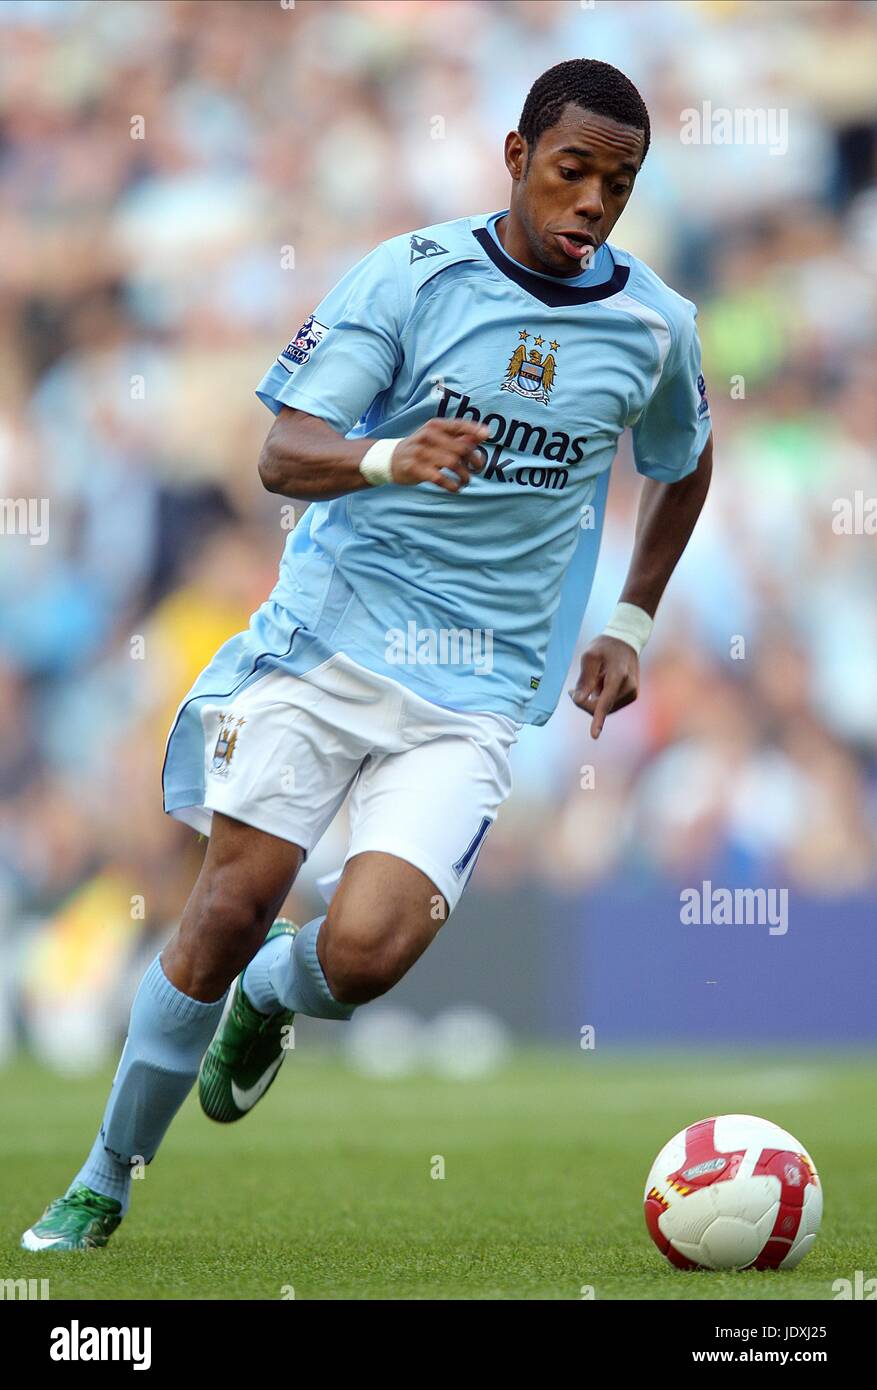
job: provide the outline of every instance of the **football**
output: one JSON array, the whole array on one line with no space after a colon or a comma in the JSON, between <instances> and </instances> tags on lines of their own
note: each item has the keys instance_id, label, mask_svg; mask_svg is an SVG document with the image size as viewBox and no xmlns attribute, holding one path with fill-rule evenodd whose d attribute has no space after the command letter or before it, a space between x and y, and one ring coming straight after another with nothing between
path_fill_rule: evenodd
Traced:
<instances>
[{"instance_id":1,"label":"football","mask_svg":"<svg viewBox=\"0 0 877 1390\"><path fill-rule=\"evenodd\" d=\"M730 1114L701 1120L675 1135L660 1151L647 1178L644 1197L645 1218L649 1233L663 1255L678 1269L793 1269L813 1246L821 1221L823 1201L821 1184L812 1158L793 1135L767 1120L750 1115Z\"/></svg>"}]
</instances>

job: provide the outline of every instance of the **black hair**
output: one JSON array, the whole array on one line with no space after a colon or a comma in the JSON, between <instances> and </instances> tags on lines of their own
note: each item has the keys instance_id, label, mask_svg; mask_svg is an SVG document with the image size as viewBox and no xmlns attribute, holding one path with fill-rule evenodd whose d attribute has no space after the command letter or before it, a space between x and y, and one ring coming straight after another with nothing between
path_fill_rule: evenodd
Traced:
<instances>
[{"instance_id":1,"label":"black hair","mask_svg":"<svg viewBox=\"0 0 877 1390\"><path fill-rule=\"evenodd\" d=\"M565 106L574 104L593 113L644 131L643 161L650 145L650 122L647 108L638 90L626 75L608 63L593 59L574 59L559 63L546 71L535 81L525 101L518 126L519 133L526 140L530 157L541 135L559 121Z\"/></svg>"}]
</instances>

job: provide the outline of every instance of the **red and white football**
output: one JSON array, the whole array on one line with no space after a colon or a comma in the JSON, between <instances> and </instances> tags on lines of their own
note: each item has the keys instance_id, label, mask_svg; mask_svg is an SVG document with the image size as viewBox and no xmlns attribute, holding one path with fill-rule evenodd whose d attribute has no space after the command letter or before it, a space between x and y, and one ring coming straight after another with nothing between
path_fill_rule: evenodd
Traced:
<instances>
[{"instance_id":1,"label":"red and white football","mask_svg":"<svg viewBox=\"0 0 877 1390\"><path fill-rule=\"evenodd\" d=\"M686 1269L794 1268L814 1244L822 1216L822 1187L812 1158L791 1134L765 1119L748 1115L731 1114L701 1120L677 1134L660 1150L646 1181L644 1199L646 1226L659 1249L675 1267Z\"/></svg>"}]
</instances>

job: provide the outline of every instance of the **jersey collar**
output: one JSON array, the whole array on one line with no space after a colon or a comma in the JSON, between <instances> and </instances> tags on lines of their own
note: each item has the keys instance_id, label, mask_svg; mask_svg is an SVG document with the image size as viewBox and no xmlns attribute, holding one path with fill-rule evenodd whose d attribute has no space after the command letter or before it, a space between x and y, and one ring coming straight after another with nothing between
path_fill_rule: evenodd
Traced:
<instances>
[{"instance_id":1,"label":"jersey collar","mask_svg":"<svg viewBox=\"0 0 877 1390\"><path fill-rule=\"evenodd\" d=\"M472 228L472 233L482 249L501 273L515 282L528 293L550 307L562 307L594 302L605 299L621 291L626 284L630 274L630 267L618 264L613 261L614 269L609 279L598 285L579 287L566 285L560 277L556 282L531 272L506 256L501 250L486 227Z\"/></svg>"}]
</instances>

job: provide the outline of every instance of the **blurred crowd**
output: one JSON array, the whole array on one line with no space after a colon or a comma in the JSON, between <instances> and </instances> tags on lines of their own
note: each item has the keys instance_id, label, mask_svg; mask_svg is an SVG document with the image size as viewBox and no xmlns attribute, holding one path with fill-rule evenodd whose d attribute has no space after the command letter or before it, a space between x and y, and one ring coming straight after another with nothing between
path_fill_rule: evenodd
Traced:
<instances>
[{"instance_id":1,"label":"blurred crowd","mask_svg":"<svg viewBox=\"0 0 877 1390\"><path fill-rule=\"evenodd\" d=\"M837 521L837 500L876 497L877 11L852 0L800 3L453 0L199 0L34 0L0 5L0 498L48 499L49 543L7 521L0 539L0 945L47 1031L72 974L93 993L134 957L145 933L166 933L179 911L203 853L195 836L160 813L162 742L180 697L222 640L242 628L272 586L285 533L280 505L259 487L255 461L270 419L252 389L321 295L379 240L409 228L507 205L501 147L534 77L568 56L595 56L619 65L638 84L652 112L652 146L631 205L613 237L697 303L716 442L716 477L708 508L670 589L644 662L642 698L592 743L586 718L566 700L545 730L526 729L515 752L516 789L479 861L482 887L518 875L581 888L612 875L735 873L824 895L874 894L877 829L877 540L864 523L848 535ZM625 443L615 466L599 574L582 641L597 632L617 599L629 555L639 484ZM716 107L788 110L788 149L680 141L680 113L708 102ZM343 823L316 852L300 892L343 857Z\"/></svg>"}]
</instances>

